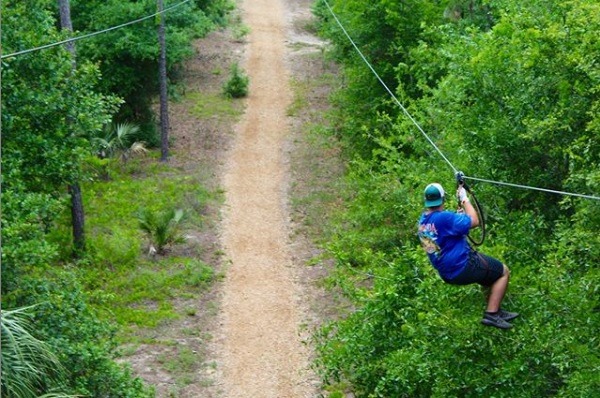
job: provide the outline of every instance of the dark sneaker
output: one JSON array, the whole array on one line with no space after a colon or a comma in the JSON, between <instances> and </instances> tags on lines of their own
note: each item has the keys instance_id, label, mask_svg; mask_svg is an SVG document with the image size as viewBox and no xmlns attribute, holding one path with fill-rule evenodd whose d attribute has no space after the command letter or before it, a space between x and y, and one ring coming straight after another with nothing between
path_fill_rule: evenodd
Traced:
<instances>
[{"instance_id":1,"label":"dark sneaker","mask_svg":"<svg viewBox=\"0 0 600 398\"><path fill-rule=\"evenodd\" d=\"M519 315L518 313L514 312L510 312L500 309L498 312L498 316L500 316L503 320L508 321L510 321L518 317Z\"/></svg>"},{"instance_id":2,"label":"dark sneaker","mask_svg":"<svg viewBox=\"0 0 600 398\"><path fill-rule=\"evenodd\" d=\"M481 322L484 325L489 326L493 326L502 329L509 329L513 326L505 320L498 314L493 314L485 313Z\"/></svg>"}]
</instances>

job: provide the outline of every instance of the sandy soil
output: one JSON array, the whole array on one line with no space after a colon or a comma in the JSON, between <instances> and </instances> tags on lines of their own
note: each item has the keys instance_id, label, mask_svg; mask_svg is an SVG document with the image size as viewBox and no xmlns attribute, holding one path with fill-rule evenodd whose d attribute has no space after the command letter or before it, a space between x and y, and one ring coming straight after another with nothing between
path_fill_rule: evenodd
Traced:
<instances>
[{"instance_id":1,"label":"sandy soil","mask_svg":"<svg viewBox=\"0 0 600 398\"><path fill-rule=\"evenodd\" d=\"M242 4L243 19L250 28L249 43L245 67L251 80L250 93L244 118L238 127L234 146L229 155L223 184L226 194L223 230L223 244L226 255L231 261L224 284L220 318L221 332L218 355L224 382L225 397L308 397L313 395L309 372L309 354L301 340L300 327L302 316L297 300L301 296L295 275L288 242L289 232L286 198L287 169L284 149L285 135L289 128L286 111L291 99L289 76L285 61L286 22L282 0L247 0Z\"/></svg>"}]
</instances>

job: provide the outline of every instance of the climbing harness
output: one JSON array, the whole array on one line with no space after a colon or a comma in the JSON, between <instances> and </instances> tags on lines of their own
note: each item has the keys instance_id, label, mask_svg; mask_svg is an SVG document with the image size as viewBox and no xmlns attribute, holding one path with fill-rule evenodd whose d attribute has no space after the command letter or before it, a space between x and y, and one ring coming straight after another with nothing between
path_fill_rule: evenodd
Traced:
<instances>
[{"instance_id":1,"label":"climbing harness","mask_svg":"<svg viewBox=\"0 0 600 398\"><path fill-rule=\"evenodd\" d=\"M455 174L457 181L457 188L461 186L465 189L474 208L477 213L479 220L479 226L478 231L470 230L468 236L469 241L475 246L480 246L484 242L486 233L485 226L485 219L482 207L476 197L471 188L466 184L464 180L465 176L460 170ZM462 210L462 205L458 199L459 206L459 210Z\"/></svg>"}]
</instances>

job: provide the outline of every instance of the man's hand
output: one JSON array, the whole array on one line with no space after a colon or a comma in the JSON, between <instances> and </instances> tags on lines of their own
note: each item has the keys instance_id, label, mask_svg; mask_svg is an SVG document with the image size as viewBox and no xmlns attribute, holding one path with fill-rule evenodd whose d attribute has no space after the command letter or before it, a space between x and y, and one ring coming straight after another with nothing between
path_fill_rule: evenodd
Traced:
<instances>
[{"instance_id":1,"label":"man's hand","mask_svg":"<svg viewBox=\"0 0 600 398\"><path fill-rule=\"evenodd\" d=\"M477 227L480 222L478 215L470 201L467 195L466 189L461 185L457 190L457 196L460 202L460 206L464 211L464 213L468 215L471 219L471 228Z\"/></svg>"},{"instance_id":2,"label":"man's hand","mask_svg":"<svg viewBox=\"0 0 600 398\"><path fill-rule=\"evenodd\" d=\"M459 186L459 187L457 190L457 196L459 199L460 204L462 204L466 201L469 201L466 190L465 189L463 186Z\"/></svg>"}]
</instances>

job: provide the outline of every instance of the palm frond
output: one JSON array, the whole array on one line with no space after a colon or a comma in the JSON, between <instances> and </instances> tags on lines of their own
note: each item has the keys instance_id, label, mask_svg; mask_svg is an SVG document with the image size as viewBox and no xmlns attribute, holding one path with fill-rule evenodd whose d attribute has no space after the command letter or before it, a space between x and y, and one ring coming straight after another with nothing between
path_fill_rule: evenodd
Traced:
<instances>
[{"instance_id":1,"label":"palm frond","mask_svg":"<svg viewBox=\"0 0 600 398\"><path fill-rule=\"evenodd\" d=\"M135 125L131 123L120 123L122 124L117 124L114 130L115 136L115 140L118 147L122 150L130 146L130 137L139 132L139 126Z\"/></svg>"},{"instance_id":2,"label":"palm frond","mask_svg":"<svg viewBox=\"0 0 600 398\"><path fill-rule=\"evenodd\" d=\"M65 375L65 371L58 359L46 343L36 338L30 333L32 329L31 320L32 315L27 311L33 307L25 307L11 310L2 310L2 316L0 320L1 330L1 354L2 362L1 367L2 373L1 384L2 396L29 398L37 397L41 394L56 394L56 396L65 396L67 395L49 391L51 385L59 385L61 380Z\"/></svg>"},{"instance_id":3,"label":"palm frond","mask_svg":"<svg viewBox=\"0 0 600 398\"><path fill-rule=\"evenodd\" d=\"M138 218L140 229L145 232L150 240L152 245L156 247L157 252L162 254L167 246L181 242L183 238L180 232L181 223L184 218L185 214L182 209L170 209L160 212L154 212L146 209L138 213Z\"/></svg>"},{"instance_id":4,"label":"palm frond","mask_svg":"<svg viewBox=\"0 0 600 398\"><path fill-rule=\"evenodd\" d=\"M144 154L148 152L148 150L144 142L138 142L136 141L131 145L130 150L133 154Z\"/></svg>"}]
</instances>

